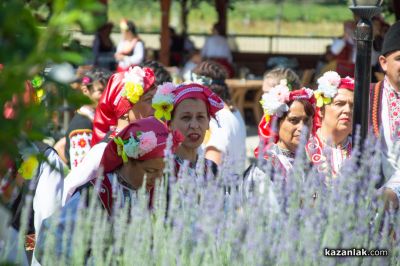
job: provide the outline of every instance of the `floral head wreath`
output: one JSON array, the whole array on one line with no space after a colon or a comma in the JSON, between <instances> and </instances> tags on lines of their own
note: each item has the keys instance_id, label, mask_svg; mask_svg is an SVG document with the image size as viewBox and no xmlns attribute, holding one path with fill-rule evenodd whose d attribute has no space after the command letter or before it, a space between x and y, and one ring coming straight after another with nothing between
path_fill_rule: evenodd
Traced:
<instances>
[{"instance_id":1,"label":"floral head wreath","mask_svg":"<svg viewBox=\"0 0 400 266\"><path fill-rule=\"evenodd\" d=\"M337 72L329 71L324 73L322 77L317 80L318 85L318 89L314 92L317 103L317 107L321 107L324 105L331 103L332 99L336 96L339 88L343 88L351 90L354 90L354 81L351 77L341 78Z\"/></svg>"},{"instance_id":2,"label":"floral head wreath","mask_svg":"<svg viewBox=\"0 0 400 266\"><path fill-rule=\"evenodd\" d=\"M291 92L286 80L281 80L279 84L271 89L269 92L263 94L262 98L260 102L264 111L264 117L267 124L273 116L282 117L284 113L288 112L289 108L288 103L291 101L299 99L305 99L309 101L314 105L315 101L314 95L312 89L304 88L300 90L296 90Z\"/></svg>"},{"instance_id":3,"label":"floral head wreath","mask_svg":"<svg viewBox=\"0 0 400 266\"><path fill-rule=\"evenodd\" d=\"M117 148L118 156L122 156L121 157L124 163L128 163L128 157L133 159L137 159L150 152L157 146L157 139L155 133L152 131L145 132L137 131L134 137L131 132L130 139L124 140L120 137L114 138L114 142L117 144Z\"/></svg>"},{"instance_id":4,"label":"floral head wreath","mask_svg":"<svg viewBox=\"0 0 400 266\"><path fill-rule=\"evenodd\" d=\"M164 157L167 144L170 135L172 136L171 151L175 152L179 145L184 139L180 132L176 131L170 131L165 123L151 116L133 122L123 129L114 139L107 144L101 160L101 164L104 168L104 172L108 173L113 171L123 164L128 162L129 158L142 161Z\"/></svg>"},{"instance_id":5,"label":"floral head wreath","mask_svg":"<svg viewBox=\"0 0 400 266\"><path fill-rule=\"evenodd\" d=\"M122 94L125 97L133 104L137 103L139 100L140 96L142 96L144 92L146 74L148 74L145 70L137 66L136 66L132 68L130 68L126 73L125 71L123 80L124 86L124 90Z\"/></svg>"},{"instance_id":6,"label":"floral head wreath","mask_svg":"<svg viewBox=\"0 0 400 266\"><path fill-rule=\"evenodd\" d=\"M176 87L173 83L164 83L158 87L157 91L152 100L152 106L155 110L154 116L159 119L163 119L163 118L167 121L171 120L171 113L175 106L185 99L190 98L197 98L203 100L206 104L210 116L215 118L215 113L220 110L224 108L224 103L221 98L214 93L207 87L196 83L182 84Z\"/></svg>"}]
</instances>

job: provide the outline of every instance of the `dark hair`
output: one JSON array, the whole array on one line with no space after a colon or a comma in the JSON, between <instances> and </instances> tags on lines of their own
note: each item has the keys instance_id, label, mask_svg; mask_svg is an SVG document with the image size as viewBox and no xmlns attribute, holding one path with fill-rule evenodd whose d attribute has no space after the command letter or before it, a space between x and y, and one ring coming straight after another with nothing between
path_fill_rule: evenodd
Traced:
<instances>
[{"instance_id":1,"label":"dark hair","mask_svg":"<svg viewBox=\"0 0 400 266\"><path fill-rule=\"evenodd\" d=\"M128 21L127 24L128 29L127 30L131 32L133 35L137 35L137 30L135 25L133 21Z\"/></svg>"},{"instance_id":2,"label":"dark hair","mask_svg":"<svg viewBox=\"0 0 400 266\"><path fill-rule=\"evenodd\" d=\"M289 107L290 108L292 104L296 101L301 103L303 105L304 109L305 112L308 117L314 118L315 110L311 103L308 101L304 99L298 99L293 101L292 101L287 104ZM281 123L281 121L282 123L289 113L290 112L286 112L282 117L278 118L277 125L279 128Z\"/></svg>"},{"instance_id":3,"label":"dark hair","mask_svg":"<svg viewBox=\"0 0 400 266\"><path fill-rule=\"evenodd\" d=\"M193 71L195 74L207 77L212 79L211 85L207 86L215 93L231 108L232 104L231 96L228 87L225 82L226 76L227 78L227 73L224 67L220 64L214 61L210 60L206 60L199 64Z\"/></svg>"},{"instance_id":4,"label":"dark hair","mask_svg":"<svg viewBox=\"0 0 400 266\"><path fill-rule=\"evenodd\" d=\"M104 86L106 86L108 82L108 81L112 74L112 72L106 69L102 68L94 68L86 73L85 76L89 77L91 80L90 84L87 85L91 85L95 82L98 82Z\"/></svg>"},{"instance_id":5,"label":"dark hair","mask_svg":"<svg viewBox=\"0 0 400 266\"><path fill-rule=\"evenodd\" d=\"M155 75L155 83L157 86L162 84L165 82L172 82L172 78L169 72L165 69L163 65L157 61L146 61L139 66L143 67L147 67L152 69Z\"/></svg>"}]
</instances>

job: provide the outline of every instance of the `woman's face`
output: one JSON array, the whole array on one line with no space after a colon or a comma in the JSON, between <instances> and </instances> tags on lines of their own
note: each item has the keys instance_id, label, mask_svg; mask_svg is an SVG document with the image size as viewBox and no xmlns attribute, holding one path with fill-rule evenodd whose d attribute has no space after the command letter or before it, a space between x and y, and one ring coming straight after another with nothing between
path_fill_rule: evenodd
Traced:
<instances>
[{"instance_id":1,"label":"woman's face","mask_svg":"<svg viewBox=\"0 0 400 266\"><path fill-rule=\"evenodd\" d=\"M279 133L279 138L278 145L281 147L291 151L291 152L295 152L300 142L302 132L306 127L310 129L312 124L312 117L307 116L304 107L302 103L295 100L290 107L289 111L286 117L281 121L280 120L278 135ZM307 140L308 139L310 131L308 130Z\"/></svg>"},{"instance_id":2,"label":"woman's face","mask_svg":"<svg viewBox=\"0 0 400 266\"><path fill-rule=\"evenodd\" d=\"M151 159L143 161L129 159L128 163L123 164L120 170L120 174L121 178L133 188L136 189L140 188L142 186L144 177L146 174L146 188L149 189L154 186L156 179L162 177L164 166L164 162L163 158L157 158L155 159Z\"/></svg>"},{"instance_id":3,"label":"woman's face","mask_svg":"<svg viewBox=\"0 0 400 266\"><path fill-rule=\"evenodd\" d=\"M152 88L140 97L138 102L133 106L132 111L131 113L130 111L130 118L129 116L130 121L133 121L151 116L154 114L154 110L152 107L152 99L154 95L156 92L156 88L154 85L153 88Z\"/></svg>"},{"instance_id":4,"label":"woman's face","mask_svg":"<svg viewBox=\"0 0 400 266\"><path fill-rule=\"evenodd\" d=\"M178 130L185 136L185 140L183 141L182 146L191 149L197 149L202 143L204 139L206 131L209 127L209 118L207 110L205 103L201 100L197 99L185 99L176 107L171 123L170 127L174 130Z\"/></svg>"},{"instance_id":5,"label":"woman's face","mask_svg":"<svg viewBox=\"0 0 400 266\"><path fill-rule=\"evenodd\" d=\"M330 104L324 106L324 108L321 113L322 113L322 126L329 132L345 132L348 136L352 131L353 106L354 100L354 92L350 90L344 89L339 89L337 95L335 96Z\"/></svg>"}]
</instances>

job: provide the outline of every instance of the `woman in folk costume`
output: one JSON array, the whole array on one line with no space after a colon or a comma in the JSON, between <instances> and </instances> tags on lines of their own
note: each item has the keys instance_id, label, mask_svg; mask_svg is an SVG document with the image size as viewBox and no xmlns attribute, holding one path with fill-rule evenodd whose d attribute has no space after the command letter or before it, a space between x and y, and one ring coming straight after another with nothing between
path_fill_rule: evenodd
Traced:
<instances>
[{"instance_id":1,"label":"woman in folk costume","mask_svg":"<svg viewBox=\"0 0 400 266\"><path fill-rule=\"evenodd\" d=\"M64 230L69 223L73 227L78 216L78 206L82 203L83 191L96 185L96 182L101 182L99 188L95 190L98 195L99 202L105 210L110 215L118 208L131 207L133 197L135 196L136 192L143 184L144 176L146 175L146 186L148 189L154 186L155 180L162 177L164 166L164 152L170 132L165 123L153 117L138 120L130 124L123 130L111 141L107 145L105 149L101 160L101 164L104 169L104 180L97 181L97 176L92 176L92 179L77 190L61 211L60 217L55 216L48 219L43 223L40 234L38 239L36 255L40 259L43 253L46 234L55 233L57 240L57 252L67 252L71 249L67 247L62 248L62 239ZM176 149L183 137L177 132L172 132L172 152ZM51 219L57 219L57 228L55 232L50 232ZM74 229L68 233L73 234ZM67 243L68 246L73 243Z\"/></svg>"},{"instance_id":2,"label":"woman in folk costume","mask_svg":"<svg viewBox=\"0 0 400 266\"><path fill-rule=\"evenodd\" d=\"M120 24L122 39L117 46L117 50L114 56L118 64L117 68L117 72L122 72L126 71L133 66L137 66L142 63L145 58L145 49L144 42L139 38L135 24L131 21L123 19Z\"/></svg>"},{"instance_id":3,"label":"woman in folk costume","mask_svg":"<svg viewBox=\"0 0 400 266\"><path fill-rule=\"evenodd\" d=\"M125 72L112 75L102 96L96 109L93 125L93 130L92 145L94 145L102 140L110 130L116 129L117 131L125 127L131 121L147 117L153 115L153 110L151 107L151 100L156 90L154 73L152 69L146 67L142 68L138 67L134 67ZM124 119L127 122L123 123Z\"/></svg>"},{"instance_id":4,"label":"woman in folk costume","mask_svg":"<svg viewBox=\"0 0 400 266\"><path fill-rule=\"evenodd\" d=\"M245 123L238 109L233 106L230 93L227 84L225 83L226 75L224 68L219 63L209 60L203 62L195 68L191 74L191 81L207 86L224 101L224 108L216 113L217 120L213 119L210 120L210 128L202 146L205 150L205 158L214 161L220 168L223 164L229 167L224 167L224 170L228 170L229 175L241 175L245 169L246 153L246 128Z\"/></svg>"},{"instance_id":5,"label":"woman in folk costume","mask_svg":"<svg viewBox=\"0 0 400 266\"><path fill-rule=\"evenodd\" d=\"M154 85L155 79L153 72L150 68L145 68L135 67L126 72L112 75L96 109L95 117L93 123L93 128L92 147L80 164L69 173L64 182L64 187L63 204L72 195L76 188L86 183L93 174L103 169L99 168L103 153L108 141L114 137L119 132L132 122L152 115L154 111L151 106L151 101L156 89ZM99 143L103 139L105 140Z\"/></svg>"},{"instance_id":6,"label":"woman in folk costume","mask_svg":"<svg viewBox=\"0 0 400 266\"><path fill-rule=\"evenodd\" d=\"M310 139L306 146L307 153L312 162L317 168L318 172L325 174L328 177L336 177L344 161L351 156L352 144L350 135L352 131L353 105L354 91L354 81L351 77L342 78L335 71L329 71L317 80L318 88L314 93L317 101L317 118L314 122L316 131Z\"/></svg>"},{"instance_id":7,"label":"woman in folk costume","mask_svg":"<svg viewBox=\"0 0 400 266\"><path fill-rule=\"evenodd\" d=\"M280 84L276 86L262 96L261 102L265 116L260 123L258 129L262 150L261 155L258 147L255 151L256 157L260 156L272 163L273 170L286 178L288 172L292 169L296 151L300 143L301 136L303 131L307 129L307 139L311 128L315 111L315 98L312 90L307 88L291 91L287 85L286 80L282 80Z\"/></svg>"},{"instance_id":8,"label":"woman in folk costume","mask_svg":"<svg viewBox=\"0 0 400 266\"><path fill-rule=\"evenodd\" d=\"M154 97L152 106L155 110L155 117L168 121L169 127L174 130L177 130L183 134L185 138L182 144L177 150L175 154L175 169L177 174L185 161L189 161L189 165L188 170L190 175L196 175L196 166L198 159L198 150L204 140L206 131L209 127L210 118L215 118L216 113L224 107L224 103L221 98L211 91L208 87L195 83L183 84L176 87L171 83L165 83L159 87ZM217 169L216 163L206 159L206 171L210 168L215 176Z\"/></svg>"}]
</instances>

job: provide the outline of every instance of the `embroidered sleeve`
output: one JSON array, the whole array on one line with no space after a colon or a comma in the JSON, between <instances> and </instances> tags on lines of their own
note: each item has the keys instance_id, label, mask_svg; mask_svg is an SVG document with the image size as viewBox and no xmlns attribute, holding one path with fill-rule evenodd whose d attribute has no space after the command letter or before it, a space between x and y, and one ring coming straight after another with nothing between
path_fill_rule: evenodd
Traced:
<instances>
[{"instance_id":1,"label":"embroidered sleeve","mask_svg":"<svg viewBox=\"0 0 400 266\"><path fill-rule=\"evenodd\" d=\"M80 164L87 153L90 149L91 148L92 132L91 130L76 130L71 132L69 136L70 138L70 146L69 150L70 158L70 165L71 169L72 169L76 167Z\"/></svg>"}]
</instances>

